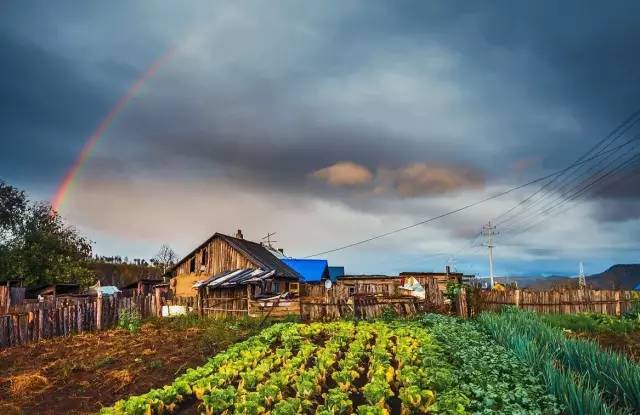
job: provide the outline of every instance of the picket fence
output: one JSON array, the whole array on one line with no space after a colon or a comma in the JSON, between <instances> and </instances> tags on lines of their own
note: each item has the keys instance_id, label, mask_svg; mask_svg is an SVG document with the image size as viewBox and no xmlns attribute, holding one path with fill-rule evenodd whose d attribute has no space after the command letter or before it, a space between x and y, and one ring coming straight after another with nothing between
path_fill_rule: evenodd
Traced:
<instances>
[{"instance_id":1,"label":"picket fence","mask_svg":"<svg viewBox=\"0 0 640 415\"><path fill-rule=\"evenodd\" d=\"M586 288L582 289L566 289L546 291L509 290L503 291L479 291L473 301L476 313L485 310L495 311L507 306L512 306L540 313L552 313L565 314L587 312L600 313L619 316L627 311L636 301L640 301L640 294L636 291L614 290L597 290Z\"/></svg>"},{"instance_id":2,"label":"picket fence","mask_svg":"<svg viewBox=\"0 0 640 415\"><path fill-rule=\"evenodd\" d=\"M117 323L120 313L124 310L136 310L143 318L156 315L156 304L152 295L132 297L112 297L79 299L73 302L57 303L41 303L29 304L29 311L16 312L0 315L0 347L9 347L49 338L111 328Z\"/></svg>"}]
</instances>

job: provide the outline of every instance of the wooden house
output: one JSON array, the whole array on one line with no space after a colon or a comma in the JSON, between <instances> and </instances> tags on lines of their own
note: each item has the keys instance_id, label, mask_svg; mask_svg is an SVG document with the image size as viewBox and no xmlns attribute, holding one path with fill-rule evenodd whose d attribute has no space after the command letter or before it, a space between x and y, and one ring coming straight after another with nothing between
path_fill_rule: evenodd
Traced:
<instances>
[{"instance_id":1,"label":"wooden house","mask_svg":"<svg viewBox=\"0 0 640 415\"><path fill-rule=\"evenodd\" d=\"M204 289L206 293L213 294L214 290L230 289L232 281L227 281L227 285L210 284L217 278L227 277L229 273L242 270L261 271L269 274L267 278L263 278L258 285L256 281L235 281L243 284L234 284L234 289L248 285L255 285L252 289L252 296L259 295L267 292L273 294L297 291L300 275L284 263L262 244L245 240L240 230L234 238L217 232L197 247L176 264L167 274L171 277L170 286L173 295L177 297L189 297L198 295L198 289ZM205 285L201 285L205 281L209 282Z\"/></svg>"}]
</instances>

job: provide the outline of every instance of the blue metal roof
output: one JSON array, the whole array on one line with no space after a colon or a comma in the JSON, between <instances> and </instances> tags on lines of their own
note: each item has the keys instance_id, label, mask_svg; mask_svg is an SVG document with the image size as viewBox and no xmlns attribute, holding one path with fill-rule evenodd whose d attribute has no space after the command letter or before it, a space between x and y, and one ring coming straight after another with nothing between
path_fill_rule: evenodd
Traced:
<instances>
[{"instance_id":1,"label":"blue metal roof","mask_svg":"<svg viewBox=\"0 0 640 415\"><path fill-rule=\"evenodd\" d=\"M327 260L309 259L300 259L286 258L281 261L300 274L306 282L320 281L324 278L329 278L329 269Z\"/></svg>"},{"instance_id":2,"label":"blue metal roof","mask_svg":"<svg viewBox=\"0 0 640 415\"><path fill-rule=\"evenodd\" d=\"M634 290L636 290L640 291L640 284L639 284L635 286Z\"/></svg>"},{"instance_id":3,"label":"blue metal roof","mask_svg":"<svg viewBox=\"0 0 640 415\"><path fill-rule=\"evenodd\" d=\"M117 287L113 286L100 286L95 288L96 291L101 293L103 295L113 295L117 293L121 292Z\"/></svg>"},{"instance_id":4,"label":"blue metal roof","mask_svg":"<svg viewBox=\"0 0 640 415\"><path fill-rule=\"evenodd\" d=\"M342 266L329 266L329 275L332 282L336 282L338 277L341 277L345 275L345 268Z\"/></svg>"}]
</instances>

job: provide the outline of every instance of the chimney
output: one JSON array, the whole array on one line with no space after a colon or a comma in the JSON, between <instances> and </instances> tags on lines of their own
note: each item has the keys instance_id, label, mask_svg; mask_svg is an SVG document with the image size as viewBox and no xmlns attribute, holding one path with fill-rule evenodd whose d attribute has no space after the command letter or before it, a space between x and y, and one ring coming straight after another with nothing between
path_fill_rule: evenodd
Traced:
<instances>
[{"instance_id":1,"label":"chimney","mask_svg":"<svg viewBox=\"0 0 640 415\"><path fill-rule=\"evenodd\" d=\"M445 268L446 274L449 275L450 273L450 266L447 265Z\"/></svg>"},{"instance_id":2,"label":"chimney","mask_svg":"<svg viewBox=\"0 0 640 415\"><path fill-rule=\"evenodd\" d=\"M236 234L235 237L239 239L244 239L243 236L241 229L238 229Z\"/></svg>"}]
</instances>

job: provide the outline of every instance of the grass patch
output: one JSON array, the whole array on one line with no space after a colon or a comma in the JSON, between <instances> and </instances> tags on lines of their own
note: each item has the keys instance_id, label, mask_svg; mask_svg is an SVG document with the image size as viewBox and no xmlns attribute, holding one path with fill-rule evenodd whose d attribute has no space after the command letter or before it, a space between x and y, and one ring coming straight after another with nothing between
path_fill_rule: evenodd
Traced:
<instances>
[{"instance_id":1,"label":"grass patch","mask_svg":"<svg viewBox=\"0 0 640 415\"><path fill-rule=\"evenodd\" d=\"M151 361L148 366L151 369L160 369L163 365L162 361L158 360L153 360L155 361Z\"/></svg>"}]
</instances>

